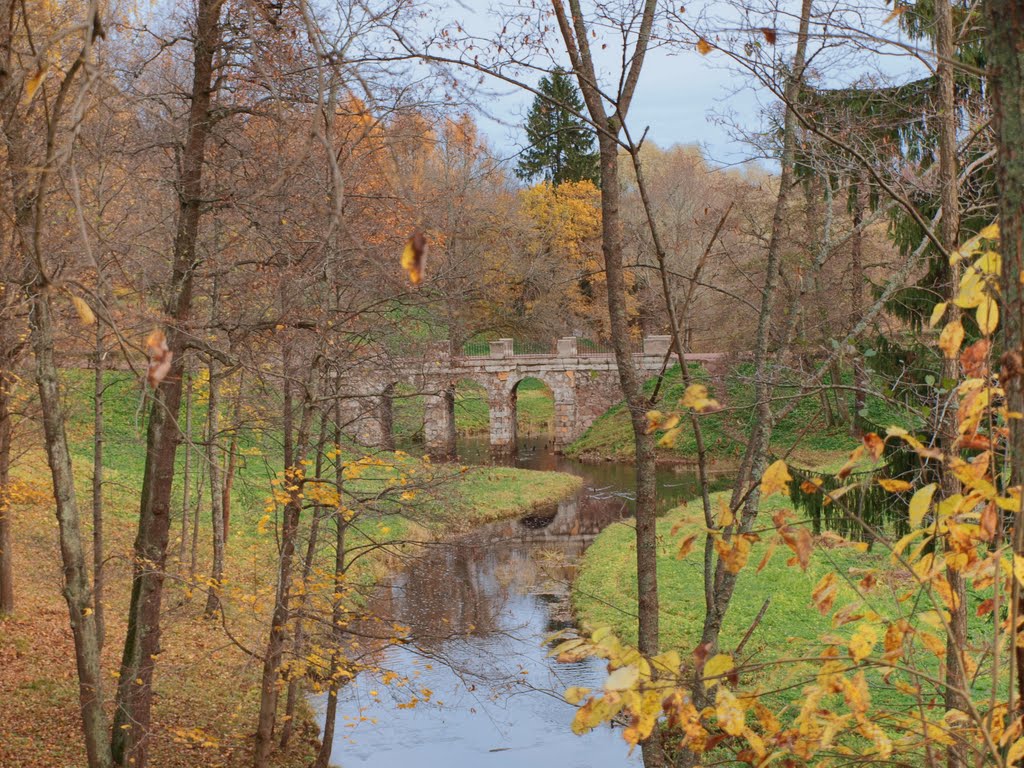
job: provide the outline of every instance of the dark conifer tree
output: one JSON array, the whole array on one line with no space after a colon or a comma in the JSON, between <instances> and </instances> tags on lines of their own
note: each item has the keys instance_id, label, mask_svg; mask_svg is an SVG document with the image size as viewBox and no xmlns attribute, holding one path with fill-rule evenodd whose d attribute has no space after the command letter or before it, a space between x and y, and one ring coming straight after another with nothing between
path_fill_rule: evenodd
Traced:
<instances>
[{"instance_id":1,"label":"dark conifer tree","mask_svg":"<svg viewBox=\"0 0 1024 768\"><path fill-rule=\"evenodd\" d=\"M595 133L579 115L586 113L582 98L570 75L560 68L556 68L550 75L541 79L537 96L527 117L526 132L529 145L522 155L515 171L519 178L529 181L540 179L548 181L557 186L563 182L588 180L599 185L599 170L598 155L595 149Z\"/></svg>"}]
</instances>

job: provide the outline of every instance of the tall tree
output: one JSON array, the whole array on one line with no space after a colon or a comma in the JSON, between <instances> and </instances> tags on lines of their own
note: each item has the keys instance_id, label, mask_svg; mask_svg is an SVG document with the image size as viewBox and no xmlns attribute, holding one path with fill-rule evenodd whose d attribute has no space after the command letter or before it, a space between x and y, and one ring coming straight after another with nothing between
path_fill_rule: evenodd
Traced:
<instances>
[{"instance_id":1,"label":"tall tree","mask_svg":"<svg viewBox=\"0 0 1024 768\"><path fill-rule=\"evenodd\" d=\"M1004 265L1001 286L1005 309L1005 321L1003 325L1003 354L1000 378L1007 391L1009 410L1014 411L1024 408L1024 282L1024 194L1024 53L1019 42L1024 38L1024 2L1020 0L989 0L986 9L989 30L987 46L991 76L994 127L998 154L997 173L1000 196L1000 246ZM1024 480L1024 423L1019 419L1010 419L1010 484L1019 487ZM1017 686L1016 715L1024 708L1024 649L1017 643L1014 662ZM1024 511L1015 512L1013 535L1013 550L1016 556L1024 555ZM1017 616L1024 608L1024 596L1018 580L1013 580L1013 589Z\"/></svg>"},{"instance_id":2,"label":"tall tree","mask_svg":"<svg viewBox=\"0 0 1024 768\"><path fill-rule=\"evenodd\" d=\"M143 768L147 761L153 690L153 674L160 647L160 616L170 524L170 504L180 432L178 421L181 401L186 340L184 329L192 312L193 280L198 258L196 246L203 209L203 170L212 120L212 99L214 92L214 56L221 44L221 22L222 0L200 0L196 5L189 113L178 178L178 219L174 238L172 272L170 276L166 314L169 320L164 336L171 367L162 380L154 382L146 442L146 458L137 537L134 544L135 562L127 631L121 665L111 746L115 763Z\"/></svg>"},{"instance_id":3,"label":"tall tree","mask_svg":"<svg viewBox=\"0 0 1024 768\"><path fill-rule=\"evenodd\" d=\"M594 147L594 132L583 118L585 106L578 89L568 73L556 67L550 75L541 79L536 97L528 115L525 130L530 145L522 154L515 172L518 177L525 180L543 179L557 186L565 181L578 182L586 180L598 184L600 180L599 156Z\"/></svg>"}]
</instances>

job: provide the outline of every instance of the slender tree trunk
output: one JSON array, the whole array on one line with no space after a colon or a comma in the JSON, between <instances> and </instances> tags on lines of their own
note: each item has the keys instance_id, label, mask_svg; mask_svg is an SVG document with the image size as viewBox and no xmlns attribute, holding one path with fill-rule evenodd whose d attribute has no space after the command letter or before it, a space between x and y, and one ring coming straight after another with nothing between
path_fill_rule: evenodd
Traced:
<instances>
[{"instance_id":1,"label":"slender tree trunk","mask_svg":"<svg viewBox=\"0 0 1024 768\"><path fill-rule=\"evenodd\" d=\"M239 376L238 389L234 399L231 432L231 438L228 449L226 470L224 480L222 497L224 541L226 547L230 533L231 497L237 467L239 432L241 423L242 403L244 384L244 376Z\"/></svg>"},{"instance_id":2,"label":"slender tree trunk","mask_svg":"<svg viewBox=\"0 0 1024 768\"><path fill-rule=\"evenodd\" d=\"M191 501L191 487L192 483L191 468L192 446L193 437L192 432L192 405L193 381L191 373L187 368L187 359L182 371L185 378L185 389L184 400L185 416L184 439L185 447L183 473L183 491L181 529L179 549L179 560L180 568L184 566L186 556L189 528L189 520Z\"/></svg>"},{"instance_id":3,"label":"slender tree trunk","mask_svg":"<svg viewBox=\"0 0 1024 768\"><path fill-rule=\"evenodd\" d=\"M94 358L94 416L92 494L93 544L93 601L95 607L97 642L101 650L104 643L105 628L103 599L104 589L104 553L103 520L104 502L103 495L104 473L103 455L104 439L104 384L103 380L105 351L104 344L104 332L102 323L96 322Z\"/></svg>"},{"instance_id":4,"label":"slender tree trunk","mask_svg":"<svg viewBox=\"0 0 1024 768\"><path fill-rule=\"evenodd\" d=\"M89 768L107 768L112 762L108 739L108 720L102 704L102 676L98 635L82 536L79 509L75 491L71 457L66 436L64 411L59 389L57 369L53 354L54 333L49 301L50 287L39 278L31 287L29 297L31 304L32 344L36 358L36 372L47 455L52 477L63 566L64 596L68 606L79 681L79 702Z\"/></svg>"},{"instance_id":5,"label":"slender tree trunk","mask_svg":"<svg viewBox=\"0 0 1024 768\"><path fill-rule=\"evenodd\" d=\"M9 489L13 422L9 407L11 384L10 371L3 366L0 370L0 616L13 613L15 605L13 579L13 556L11 530L11 519L8 513L9 507Z\"/></svg>"},{"instance_id":6,"label":"slender tree trunk","mask_svg":"<svg viewBox=\"0 0 1024 768\"><path fill-rule=\"evenodd\" d=\"M954 253L959 244L960 208L958 183L957 131L954 60L956 55L956 44L950 0L935 0L938 97L939 157L939 183L942 211L939 236L947 252ZM948 710L966 711L967 704L963 691L966 685L965 667L962 654L966 650L967 628L965 585L960 574L947 568L946 577L956 605L950 607L950 613L945 670L945 705ZM954 393L950 393L945 407L940 409L939 442L944 454L953 455L958 437L958 425ZM948 768L961 768L966 765L968 745L954 735L955 741L946 750ZM949 302L950 321L959 319L960 311L953 301L959 286L960 270L954 265L950 269L945 299ZM952 473L944 471L940 477L943 495L948 498L960 491L960 483ZM943 358L942 380L955 381L959 376L959 359Z\"/></svg>"},{"instance_id":7,"label":"slender tree trunk","mask_svg":"<svg viewBox=\"0 0 1024 768\"><path fill-rule=\"evenodd\" d=\"M267 768L272 748L279 692L278 677L290 614L289 606L294 554L302 507L301 482L292 474L301 468L308 439L313 408L308 388L304 398L299 428L294 436L287 436L292 431L291 404L291 386L287 383L291 374L290 365L284 367L286 383L286 437L285 441L286 459L286 485L297 490L289 490L289 501L285 506L281 533L277 585L274 607L262 673L260 704L255 741L254 768Z\"/></svg>"},{"instance_id":8,"label":"slender tree trunk","mask_svg":"<svg viewBox=\"0 0 1024 768\"><path fill-rule=\"evenodd\" d=\"M1002 325L1003 349L1001 382L1007 390L1009 411L1024 411L1024 245L1024 51L1019 43L1024 37L1024 3L1019 0L986 0L988 38L987 47L993 110L993 123L998 154L996 187L1000 192L1000 247L1003 265L1001 288L1005 306ZM1011 713L1018 717L1024 710L1024 650L1019 639L1019 617L1024 616L1024 595L1017 580L1013 579L1013 631L1017 638L1010 643L1015 650L1013 665L1017 683L1016 702L1012 688L1009 697ZM1010 486L1020 486L1024 481L1024 423L1019 419L1010 419ZM1014 518L1013 547L1015 555L1024 556L1024 511L1018 511Z\"/></svg>"},{"instance_id":9,"label":"slender tree trunk","mask_svg":"<svg viewBox=\"0 0 1024 768\"><path fill-rule=\"evenodd\" d=\"M154 668L160 649L160 614L170 522L170 510L177 446L181 435L178 423L182 391L183 358L186 337L183 332L190 318L193 294L193 275L197 262L196 247L202 210L202 176L210 127L214 53L220 44L220 16L222 0L197 0L190 110L179 181L179 207L166 312L171 321L164 330L172 361L169 373L152 393L138 530L134 546L134 579L127 619L128 625L118 683L111 743L114 759L119 765L145 768L148 759Z\"/></svg>"},{"instance_id":10,"label":"slender tree trunk","mask_svg":"<svg viewBox=\"0 0 1024 768\"><path fill-rule=\"evenodd\" d=\"M335 642L330 661L330 680L322 741L312 768L328 768L333 747L337 712L338 691L340 687L339 668L342 657L340 652L341 636L340 624L343 619L342 600L338 597L344 588L345 566L345 537L347 524L342 512L343 465L340 456L336 460L335 483L339 501L335 514L336 533L335 544L336 553L334 575L334 590L335 596L332 608L332 634ZM335 447L340 446L341 437L340 428L340 400L335 399Z\"/></svg>"},{"instance_id":11,"label":"slender tree trunk","mask_svg":"<svg viewBox=\"0 0 1024 768\"><path fill-rule=\"evenodd\" d=\"M214 616L220 609L220 584L223 578L225 541L224 518L222 505L223 499L220 459L217 448L217 442L220 431L220 397L221 381L216 360L211 356L209 362L209 390L206 447L206 461L209 473L211 508L213 558L211 573L210 587L204 613L208 617Z\"/></svg>"},{"instance_id":12,"label":"slender tree trunk","mask_svg":"<svg viewBox=\"0 0 1024 768\"><path fill-rule=\"evenodd\" d=\"M863 233L861 229L867 205L867 174L861 170L855 183L854 198L852 202L852 221L854 230L851 241L851 267L853 278L850 290L850 321L844 329L844 334L863 317L865 290L867 280L864 268L863 255ZM854 406L851 421L851 435L858 436L862 431L861 426L863 419L861 413L866 406L867 376L863 358L856 349L853 363L854 373Z\"/></svg>"},{"instance_id":13,"label":"slender tree trunk","mask_svg":"<svg viewBox=\"0 0 1024 768\"><path fill-rule=\"evenodd\" d=\"M189 572L189 580L191 584L195 583L198 559L198 547L200 532L200 524L202 509L203 490L206 483L206 465L204 460L200 465L196 486L196 492L195 509L192 516L192 533Z\"/></svg>"},{"instance_id":14,"label":"slender tree trunk","mask_svg":"<svg viewBox=\"0 0 1024 768\"><path fill-rule=\"evenodd\" d=\"M303 587L297 606L299 614L296 622L293 643L293 658L301 659L305 651L305 631L302 612L306 604L310 586L310 579L317 548L319 527L323 508L318 504L314 509L305 556L303 561L301 578ZM291 674L288 683L284 722L281 733L280 745L283 750L287 747L294 728L294 718L298 700L302 691L302 675ZM321 479L324 463L324 455L328 433L329 420L326 415L322 419L320 433L316 451L315 468L316 478Z\"/></svg>"},{"instance_id":15,"label":"slender tree trunk","mask_svg":"<svg viewBox=\"0 0 1024 768\"><path fill-rule=\"evenodd\" d=\"M634 437L636 474L635 526L638 612L638 649L647 656L657 655L659 647L659 615L657 562L655 472L655 450L653 437L647 433L647 405L643 390L643 379L633 363L627 305L627 281L623 261L620 210L619 139L644 63L656 9L656 0L645 0L640 16L635 45L627 68L622 74L616 99L610 110L606 108L605 96L598 87L599 79L590 47L590 33L579 0L568 0L568 14L562 0L554 0L552 5L564 45L581 90L588 113L598 133L602 223L602 253L605 270L611 338L619 374L620 387L629 410ZM642 744L645 765L650 768L663 764L660 746L656 737Z\"/></svg>"},{"instance_id":16,"label":"slender tree trunk","mask_svg":"<svg viewBox=\"0 0 1024 768\"><path fill-rule=\"evenodd\" d=\"M738 511L743 506L742 515L738 515L740 532L749 530L758 516L760 498L758 482L766 466L772 427L770 400L772 392L769 345L782 247L782 239L794 178L794 164L797 136L797 118L790 104L794 103L800 91L805 63L809 22L813 0L803 0L792 72L785 86L786 105L779 187L766 256L764 284L754 347L754 378L755 410L753 427L731 498L731 508ZM701 642L706 657L717 651L722 624L731 601L737 575L728 572L723 561L719 559L715 567L713 604L704 619ZM698 663L694 669L694 704L701 709L708 701L703 682L703 667Z\"/></svg>"}]
</instances>

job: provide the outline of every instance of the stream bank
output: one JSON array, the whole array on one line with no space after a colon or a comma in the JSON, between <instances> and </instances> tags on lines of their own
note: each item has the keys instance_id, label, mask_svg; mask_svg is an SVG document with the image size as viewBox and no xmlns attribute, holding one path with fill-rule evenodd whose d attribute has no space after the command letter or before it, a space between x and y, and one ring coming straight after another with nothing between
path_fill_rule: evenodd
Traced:
<instances>
[{"instance_id":1,"label":"stream bank","mask_svg":"<svg viewBox=\"0 0 1024 768\"><path fill-rule=\"evenodd\" d=\"M583 487L570 498L522 517L485 524L445 546L434 546L391 579L378 595L375 610L409 628L409 642L381 653L379 674L360 674L341 694L334 755L336 765L388 768L414 764L424 767L558 765L567 768L613 768L640 764L639 752L631 755L620 735L607 726L577 738L569 728L575 709L560 696L567 686L599 686L605 675L604 665L594 658L567 664L548 658L544 638L572 622L567 599L580 557L602 529L631 515L635 468L626 464L590 465L555 454L548 438L523 438L517 455L502 461L521 468L566 472L579 476ZM674 470L658 470L659 503L665 511L697 493L696 475ZM489 462L486 439L465 439L459 443L460 462L471 464ZM324 697L311 699L322 725Z\"/></svg>"}]
</instances>

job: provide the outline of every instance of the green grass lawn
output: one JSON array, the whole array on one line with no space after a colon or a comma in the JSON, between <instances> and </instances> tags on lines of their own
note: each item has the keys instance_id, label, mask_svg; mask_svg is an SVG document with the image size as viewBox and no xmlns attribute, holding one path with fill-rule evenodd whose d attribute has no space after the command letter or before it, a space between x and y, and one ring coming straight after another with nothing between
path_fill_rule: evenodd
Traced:
<instances>
[{"instance_id":1,"label":"green grass lawn","mask_svg":"<svg viewBox=\"0 0 1024 768\"><path fill-rule=\"evenodd\" d=\"M746 567L740 573L720 637L720 652L733 653L767 601L768 605L738 659L738 665L786 660L785 664L757 672L746 679L744 685L759 686L777 709L799 702L803 687L815 677L818 662L800 660L817 657L830 636L835 639L845 657L845 643L860 621L836 627L832 619L834 611L856 602L859 611L870 610L878 613L878 649L885 631L884 619L908 618L913 626L941 635L941 631L927 627L919 618L933 605L907 596L914 592L913 580L891 564L887 551L880 546L866 553L851 545L817 541L807 572L787 562L794 553L780 543L761 571L756 572L774 534L770 517L771 511L792 506L782 496L766 499L761 509L768 530L762 534L764 540L754 544ZM699 643L705 613L702 568L704 555L698 501L674 509L658 521L658 571L661 650L677 649L686 660ZM608 626L630 645L636 642L636 566L635 533L631 519L605 529L584 554L571 596L580 623L585 627ZM898 712L914 705L914 700L895 686L914 680L909 674L896 673L886 682L877 668L868 672L875 706ZM829 571L837 575L839 587L833 610L828 616L821 615L812 602L812 590ZM968 593L969 643L980 647L991 634L990 620L976 617L975 610L987 595ZM915 644L914 663L923 672L937 678L940 674L938 660L919 643ZM971 689L975 696L985 698L992 684L986 663L972 680ZM876 570L878 584L861 595L853 588L871 568ZM692 532L698 532L697 544L684 559L676 559L679 543ZM925 695L941 697L938 687L925 684ZM714 494L714 503L727 494Z\"/></svg>"},{"instance_id":2,"label":"green grass lawn","mask_svg":"<svg viewBox=\"0 0 1024 768\"><path fill-rule=\"evenodd\" d=\"M754 396L752 381L753 368L748 364L739 365L725 377L725 391L717 390L701 366L694 364L689 367L693 381L707 385L711 395L718 398L725 407L722 411L699 416L708 455L715 461L736 461L742 454L753 413ZM850 450L856 444L847 426L828 426L825 422L820 398L816 393L801 397L801 388L796 382L775 388L773 408L780 409L795 397L800 397L798 406L773 428L773 446L780 451L787 451L795 446L801 454L815 456ZM624 405L620 403L607 410L568 450L569 455L631 460L634 454L633 434ZM883 425L896 424L909 428L920 427L920 419L896 408L884 399L873 397L867 399L865 417L869 423ZM688 421L684 420L684 426L674 447L659 446L658 454L665 459L696 459L695 437ZM672 412L684 391L678 365L666 373L666 383L662 385L663 396L656 408ZM645 383L645 390L653 393L655 378ZM848 395L849 405L852 410L852 395ZM658 432L654 436L659 440L664 433Z\"/></svg>"}]
</instances>

